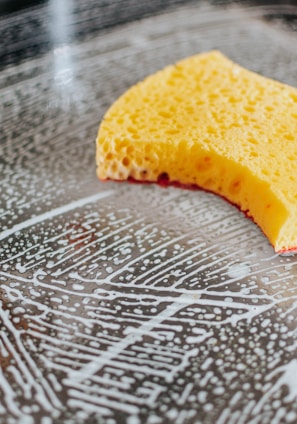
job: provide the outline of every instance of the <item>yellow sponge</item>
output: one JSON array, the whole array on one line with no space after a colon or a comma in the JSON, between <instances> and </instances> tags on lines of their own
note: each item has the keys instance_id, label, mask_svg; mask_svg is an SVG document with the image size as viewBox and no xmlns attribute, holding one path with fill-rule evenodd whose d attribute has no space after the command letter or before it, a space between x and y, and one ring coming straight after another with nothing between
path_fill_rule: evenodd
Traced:
<instances>
[{"instance_id":1,"label":"yellow sponge","mask_svg":"<svg viewBox=\"0 0 297 424\"><path fill-rule=\"evenodd\" d=\"M244 211L260 226L277 252L297 250L297 183L296 179L297 151L297 90L293 88L251 72L233 63L219 52L213 51L185 59L156 73L131 88L116 101L107 112L99 129L97 141L97 171L100 179L125 180L129 179L153 182L177 183L188 186L197 186L221 195Z\"/></svg>"}]
</instances>

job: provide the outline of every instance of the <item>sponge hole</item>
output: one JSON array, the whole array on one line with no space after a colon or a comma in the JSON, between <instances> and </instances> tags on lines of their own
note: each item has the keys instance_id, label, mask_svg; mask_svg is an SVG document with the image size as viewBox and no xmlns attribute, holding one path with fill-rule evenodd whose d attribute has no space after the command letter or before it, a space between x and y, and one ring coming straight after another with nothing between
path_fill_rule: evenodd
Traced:
<instances>
[{"instance_id":1,"label":"sponge hole","mask_svg":"<svg viewBox=\"0 0 297 424\"><path fill-rule=\"evenodd\" d=\"M126 150L127 154L130 155L132 154L134 150L133 146L128 146Z\"/></svg>"},{"instance_id":2,"label":"sponge hole","mask_svg":"<svg viewBox=\"0 0 297 424\"><path fill-rule=\"evenodd\" d=\"M170 135L175 135L179 133L179 130L178 129L170 128L172 129L168 129L164 132L167 134Z\"/></svg>"},{"instance_id":3,"label":"sponge hole","mask_svg":"<svg viewBox=\"0 0 297 424\"><path fill-rule=\"evenodd\" d=\"M231 104L235 104L235 103L239 102L239 99L233 96L230 96L229 99L228 99Z\"/></svg>"},{"instance_id":4,"label":"sponge hole","mask_svg":"<svg viewBox=\"0 0 297 424\"><path fill-rule=\"evenodd\" d=\"M212 162L210 157L206 156L204 157L198 161L196 165L196 169L200 172L205 172L209 170L212 166Z\"/></svg>"},{"instance_id":5,"label":"sponge hole","mask_svg":"<svg viewBox=\"0 0 297 424\"><path fill-rule=\"evenodd\" d=\"M159 111L159 115L162 117L167 118L167 119L172 117L172 113L162 110L164 111Z\"/></svg>"},{"instance_id":6,"label":"sponge hole","mask_svg":"<svg viewBox=\"0 0 297 424\"><path fill-rule=\"evenodd\" d=\"M239 193L241 189L241 185L242 183L241 179L237 178L236 179L232 181L229 187L229 191L231 195L234 195Z\"/></svg>"},{"instance_id":7,"label":"sponge hole","mask_svg":"<svg viewBox=\"0 0 297 424\"><path fill-rule=\"evenodd\" d=\"M152 145L150 144L146 144L144 149L146 154L150 154L152 149Z\"/></svg>"},{"instance_id":8,"label":"sponge hole","mask_svg":"<svg viewBox=\"0 0 297 424\"><path fill-rule=\"evenodd\" d=\"M296 138L291 134L285 134L284 136L286 140L291 141L292 141Z\"/></svg>"},{"instance_id":9,"label":"sponge hole","mask_svg":"<svg viewBox=\"0 0 297 424\"><path fill-rule=\"evenodd\" d=\"M292 93L291 92L290 97L293 102L297 103L297 93Z\"/></svg>"},{"instance_id":10,"label":"sponge hole","mask_svg":"<svg viewBox=\"0 0 297 424\"><path fill-rule=\"evenodd\" d=\"M134 127L129 126L128 128L127 126L127 131L132 134L134 135L137 134L137 129Z\"/></svg>"},{"instance_id":11,"label":"sponge hole","mask_svg":"<svg viewBox=\"0 0 297 424\"><path fill-rule=\"evenodd\" d=\"M111 168L110 168L113 173L117 173L118 171L118 164L115 162L114 161L111 165Z\"/></svg>"},{"instance_id":12,"label":"sponge hole","mask_svg":"<svg viewBox=\"0 0 297 424\"><path fill-rule=\"evenodd\" d=\"M214 127L208 126L207 129L208 134L216 134L216 129Z\"/></svg>"},{"instance_id":13,"label":"sponge hole","mask_svg":"<svg viewBox=\"0 0 297 424\"><path fill-rule=\"evenodd\" d=\"M248 139L247 139L249 143L254 145L258 145L258 141L253 137L248 137Z\"/></svg>"},{"instance_id":14,"label":"sponge hole","mask_svg":"<svg viewBox=\"0 0 297 424\"><path fill-rule=\"evenodd\" d=\"M130 164L130 161L128 157L124 157L122 160L122 164L126 167Z\"/></svg>"},{"instance_id":15,"label":"sponge hole","mask_svg":"<svg viewBox=\"0 0 297 424\"><path fill-rule=\"evenodd\" d=\"M255 107L250 105L244 107L245 111L249 112L250 113L254 113L255 111Z\"/></svg>"}]
</instances>

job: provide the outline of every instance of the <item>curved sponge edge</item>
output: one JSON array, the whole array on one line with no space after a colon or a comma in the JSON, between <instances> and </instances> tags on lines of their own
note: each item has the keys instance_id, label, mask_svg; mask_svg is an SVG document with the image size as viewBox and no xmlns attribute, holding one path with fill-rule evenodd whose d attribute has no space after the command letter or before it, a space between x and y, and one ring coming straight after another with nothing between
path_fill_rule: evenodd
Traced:
<instances>
[{"instance_id":1,"label":"curved sponge edge","mask_svg":"<svg viewBox=\"0 0 297 424\"><path fill-rule=\"evenodd\" d=\"M297 251L297 190L294 177L297 154L297 90L293 88L251 72L233 63L216 50L185 59L175 65L169 66L132 87L117 100L106 113L99 129L97 140L97 172L100 179L124 180L131 179L139 181L158 182L160 175L166 175L169 183L177 183L187 186L198 186L223 196L248 214L262 229L277 252Z\"/></svg>"}]
</instances>

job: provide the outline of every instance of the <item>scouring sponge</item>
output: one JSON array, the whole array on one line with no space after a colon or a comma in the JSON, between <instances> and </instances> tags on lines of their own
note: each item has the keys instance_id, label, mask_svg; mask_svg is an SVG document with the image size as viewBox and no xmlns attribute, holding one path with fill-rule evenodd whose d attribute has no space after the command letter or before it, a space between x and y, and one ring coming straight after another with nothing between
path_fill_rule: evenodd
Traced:
<instances>
[{"instance_id":1,"label":"scouring sponge","mask_svg":"<svg viewBox=\"0 0 297 424\"><path fill-rule=\"evenodd\" d=\"M213 51L187 58L152 75L128 90L108 110L100 126L97 139L97 172L100 179L148 181L186 186L196 186L217 193L235 204L257 223L269 239L276 252L297 251L297 90L291 87L251 72L235 64L219 52Z\"/></svg>"}]
</instances>

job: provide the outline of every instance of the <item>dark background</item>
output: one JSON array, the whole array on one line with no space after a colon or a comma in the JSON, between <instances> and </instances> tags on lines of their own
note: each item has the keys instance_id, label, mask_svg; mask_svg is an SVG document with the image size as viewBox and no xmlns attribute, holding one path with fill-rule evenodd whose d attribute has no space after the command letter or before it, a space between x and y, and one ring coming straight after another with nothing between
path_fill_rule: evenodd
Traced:
<instances>
[{"instance_id":1,"label":"dark background","mask_svg":"<svg viewBox=\"0 0 297 424\"><path fill-rule=\"evenodd\" d=\"M29 58L40 56L58 45L87 39L102 31L107 31L116 26L174 9L186 4L195 4L200 0L25 0L0 0L0 70L10 65L15 65ZM213 0L210 2L226 7L231 3L243 3L252 5L259 4L276 4L297 5L297 0L272 0L250 1ZM280 19L286 22L293 30L297 30L297 15L291 12L287 15L271 14L266 19ZM57 16L63 17L65 24L71 28L67 39L63 38L59 33L55 33L54 29Z\"/></svg>"}]
</instances>

